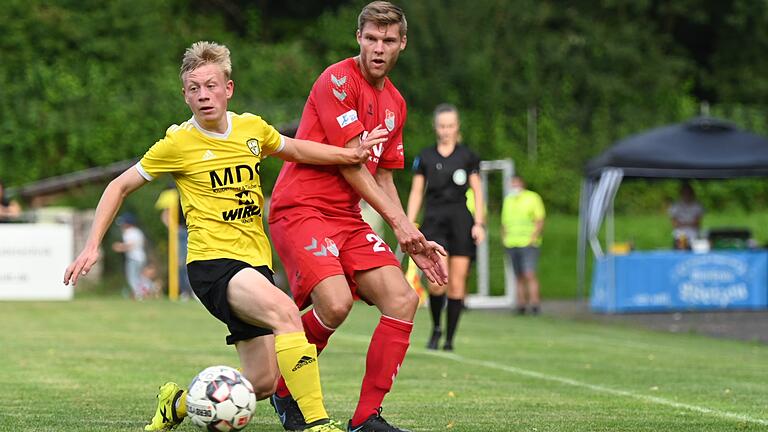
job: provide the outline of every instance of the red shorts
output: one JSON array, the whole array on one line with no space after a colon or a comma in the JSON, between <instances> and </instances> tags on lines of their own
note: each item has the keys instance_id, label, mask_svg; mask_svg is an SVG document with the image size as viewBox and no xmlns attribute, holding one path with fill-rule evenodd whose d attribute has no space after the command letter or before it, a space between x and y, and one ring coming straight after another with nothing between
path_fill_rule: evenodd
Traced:
<instances>
[{"instance_id":1,"label":"red shorts","mask_svg":"<svg viewBox=\"0 0 768 432\"><path fill-rule=\"evenodd\" d=\"M355 272L391 265L399 267L400 263L388 245L373 230L369 225L360 218L346 217L327 217L314 210L303 210L293 211L270 224L269 228L272 241L283 265L295 302L300 309L304 309L311 304L310 294L316 285L324 279L336 275L344 275L355 299L359 298L356 293L357 285L353 278Z\"/></svg>"}]
</instances>

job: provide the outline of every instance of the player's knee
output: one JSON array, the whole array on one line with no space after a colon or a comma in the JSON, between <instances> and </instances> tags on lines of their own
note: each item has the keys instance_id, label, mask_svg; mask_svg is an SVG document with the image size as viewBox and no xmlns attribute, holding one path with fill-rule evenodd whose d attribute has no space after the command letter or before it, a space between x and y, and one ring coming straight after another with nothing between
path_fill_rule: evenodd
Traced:
<instances>
[{"instance_id":1,"label":"player's knee","mask_svg":"<svg viewBox=\"0 0 768 432\"><path fill-rule=\"evenodd\" d=\"M386 315L391 315L396 318L409 320L412 319L418 306L419 300L418 294L416 294L415 290L409 288L400 290L387 297L387 301L386 310L391 311Z\"/></svg>"},{"instance_id":2,"label":"player's knee","mask_svg":"<svg viewBox=\"0 0 768 432\"><path fill-rule=\"evenodd\" d=\"M318 309L318 313L323 323L332 328L336 328L340 326L346 318L351 310L352 306L352 298L334 302L331 305L323 305L323 307Z\"/></svg>"},{"instance_id":3,"label":"player's knee","mask_svg":"<svg viewBox=\"0 0 768 432\"><path fill-rule=\"evenodd\" d=\"M414 308L414 309L418 307L419 301L419 297L415 290L411 289L404 290L403 297L404 307Z\"/></svg>"}]
</instances>

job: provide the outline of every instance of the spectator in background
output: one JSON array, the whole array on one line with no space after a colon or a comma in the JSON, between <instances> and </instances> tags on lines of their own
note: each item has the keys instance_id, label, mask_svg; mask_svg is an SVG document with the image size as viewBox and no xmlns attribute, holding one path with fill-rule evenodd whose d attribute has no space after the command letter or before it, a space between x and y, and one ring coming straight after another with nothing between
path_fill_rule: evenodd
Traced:
<instances>
[{"instance_id":1,"label":"spectator in background","mask_svg":"<svg viewBox=\"0 0 768 432\"><path fill-rule=\"evenodd\" d=\"M2 180L0 180L0 222L6 222L15 220L20 218L21 214L21 208L19 204L15 200L11 200L5 193L5 186Z\"/></svg>"},{"instance_id":2,"label":"spectator in background","mask_svg":"<svg viewBox=\"0 0 768 432\"><path fill-rule=\"evenodd\" d=\"M429 283L429 301L433 324L433 331L427 345L427 349L437 349L442 335L441 321L442 311L446 307L446 332L443 350L453 351L453 340L463 308L463 302L466 295L466 284L471 262L476 252L476 244L482 242L485 236L485 220L482 188L479 173L479 159L473 151L461 144L459 114L455 105L441 104L435 110L433 120L437 141L436 145L424 149L414 161L413 167L414 173L407 208L408 219L415 224L423 199L425 203L424 217L421 230L425 236L443 246L449 252L445 262L448 269L448 283L446 287L433 283ZM470 212L467 203L467 192L470 187L474 194L474 212Z\"/></svg>"},{"instance_id":3,"label":"spectator in background","mask_svg":"<svg viewBox=\"0 0 768 432\"><path fill-rule=\"evenodd\" d=\"M173 184L172 184L160 194L156 202L155 207L161 210L161 219L167 228L170 226L170 210L174 205L177 209L177 222L178 226L177 237L178 241L177 250L177 267L179 291L179 296L182 300L186 300L190 298L194 295L188 278L186 262L187 258L187 249L188 233L184 214L181 205L178 192ZM169 269L169 272L173 270Z\"/></svg>"},{"instance_id":4,"label":"spectator in background","mask_svg":"<svg viewBox=\"0 0 768 432\"><path fill-rule=\"evenodd\" d=\"M694 191L689 182L683 182L680 187L680 198L668 208L668 213L672 221L673 227L674 249L690 249L691 241L698 238L700 230L702 217L704 213L703 207L696 199Z\"/></svg>"},{"instance_id":5,"label":"spectator in background","mask_svg":"<svg viewBox=\"0 0 768 432\"><path fill-rule=\"evenodd\" d=\"M150 294L143 272L146 265L147 259L145 249L145 236L141 229L138 228L136 217L130 213L126 213L118 218L117 222L122 232L122 241L113 243L112 248L114 251L125 254L125 275L131 291L132 298L138 300L142 300Z\"/></svg>"},{"instance_id":6,"label":"spectator in background","mask_svg":"<svg viewBox=\"0 0 768 432\"><path fill-rule=\"evenodd\" d=\"M502 208L502 242L513 265L516 278L517 298L517 314L525 314L528 305L532 314L537 315L540 311L539 281L536 273L542 239L542 234L545 217L545 209L540 195L535 192L527 190L523 179L519 176L514 176L511 180L511 190L504 200Z\"/></svg>"}]
</instances>

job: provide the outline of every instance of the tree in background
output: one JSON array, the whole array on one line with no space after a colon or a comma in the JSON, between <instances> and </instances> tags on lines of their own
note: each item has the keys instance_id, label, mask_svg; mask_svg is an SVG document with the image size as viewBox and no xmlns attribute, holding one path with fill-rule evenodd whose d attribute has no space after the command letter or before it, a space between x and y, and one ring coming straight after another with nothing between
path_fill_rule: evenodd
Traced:
<instances>
[{"instance_id":1,"label":"tree in background","mask_svg":"<svg viewBox=\"0 0 768 432\"><path fill-rule=\"evenodd\" d=\"M406 130L407 156L411 159L423 147L432 145L430 110L436 103L447 101L462 107L464 136L484 159L512 158L554 211L574 212L578 202L578 190L583 163L621 137L651 127L683 120L699 113L701 103L708 102L711 113L763 134L768 133L768 44L768 3L749 1L682 0L677 2L622 0L587 1L477 0L470 6L459 0L425 0L405 3L410 23L409 53L392 76L411 106ZM4 84L0 101L0 175L12 186L89 167L99 166L138 155L157 139L159 127L186 119L186 110L173 95L180 90L175 74L179 57L190 40L217 40L242 54L234 60L241 89L231 105L234 110L260 112L277 123L298 119L313 79L330 60L356 53L350 26L364 1L307 2L142 0L103 2L94 0L46 2L39 0L6 0L0 20L0 78ZM760 182L707 184L699 194L702 200L725 206L763 191ZM645 209L660 196L674 196L674 187L658 189L640 182L634 188L632 204ZM531 119L535 120L536 151L528 146ZM405 174L397 182L409 182Z\"/></svg>"}]
</instances>

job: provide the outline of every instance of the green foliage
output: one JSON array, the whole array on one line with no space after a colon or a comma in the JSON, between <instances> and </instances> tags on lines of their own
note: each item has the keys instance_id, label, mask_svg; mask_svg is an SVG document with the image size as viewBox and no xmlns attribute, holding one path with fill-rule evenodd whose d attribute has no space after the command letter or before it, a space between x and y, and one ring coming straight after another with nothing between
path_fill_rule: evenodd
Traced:
<instances>
[{"instance_id":1,"label":"green foliage","mask_svg":"<svg viewBox=\"0 0 768 432\"><path fill-rule=\"evenodd\" d=\"M452 102L461 109L464 141L485 159L510 158L553 210L575 213L582 168L585 162L624 136L655 126L681 121L697 114L701 102L708 101L711 113L763 134L768 133L768 63L762 54L768 46L768 3L743 0L724 2L689 0L674 3L624 0L558 2L525 0L506 1L477 0L470 6L458 0L425 0L404 4L409 22L408 44L391 76L409 102L409 120L406 126L406 167L421 149L434 143L430 114L437 103ZM0 79L3 85L0 107L0 176L11 186L141 155L171 124L183 121L190 115L179 93L178 66L184 49L196 40L216 40L232 49L236 88L231 110L256 112L276 126L298 119L314 78L329 64L357 53L354 31L362 0L304 4L236 1L216 2L171 0L75 1L7 0L0 18ZM702 199L725 207L761 208L767 205L760 182L701 187ZM640 183L632 191L638 208L653 210L664 196L650 184ZM281 164L269 163L264 168L265 185L270 188ZM411 179L407 170L396 178L404 197ZM531 120L535 124L536 151L530 148Z\"/></svg>"}]
</instances>

